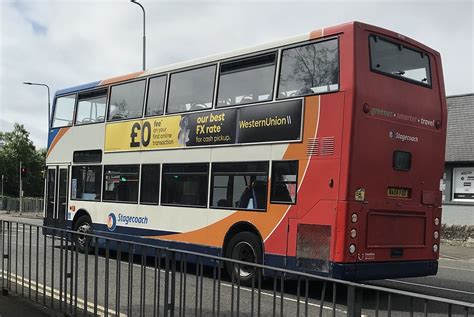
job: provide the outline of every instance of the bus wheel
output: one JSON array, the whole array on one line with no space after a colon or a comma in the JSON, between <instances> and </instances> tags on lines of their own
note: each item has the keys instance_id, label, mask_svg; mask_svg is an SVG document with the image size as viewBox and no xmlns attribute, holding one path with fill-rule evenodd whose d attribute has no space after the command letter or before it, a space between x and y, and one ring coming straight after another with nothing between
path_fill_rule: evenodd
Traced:
<instances>
[{"instance_id":1,"label":"bus wheel","mask_svg":"<svg viewBox=\"0 0 474 317\"><path fill-rule=\"evenodd\" d=\"M228 258L246 262L262 264L262 248L258 237L254 234L250 232L239 232L230 239L225 255ZM226 270L229 275L230 276L239 280L241 285L248 286L252 286L252 280L254 280L254 285L257 285L257 280L260 269L256 268L251 265L242 265L230 262L226 262Z\"/></svg>"},{"instance_id":2,"label":"bus wheel","mask_svg":"<svg viewBox=\"0 0 474 317\"><path fill-rule=\"evenodd\" d=\"M89 253L91 248L91 237L82 234L80 233L92 234L93 230L92 229L92 222L89 216L83 214L77 221L75 225L74 229L77 233L74 240L77 247L80 252L85 253Z\"/></svg>"}]
</instances>

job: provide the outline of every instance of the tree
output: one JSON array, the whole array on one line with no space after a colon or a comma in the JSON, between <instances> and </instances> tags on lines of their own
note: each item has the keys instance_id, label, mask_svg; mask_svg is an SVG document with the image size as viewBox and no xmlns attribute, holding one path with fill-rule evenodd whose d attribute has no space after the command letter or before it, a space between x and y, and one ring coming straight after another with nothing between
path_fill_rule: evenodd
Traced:
<instances>
[{"instance_id":1,"label":"tree","mask_svg":"<svg viewBox=\"0 0 474 317\"><path fill-rule=\"evenodd\" d=\"M33 143L29 138L30 133L21 124L15 123L12 132L0 132L0 138L4 143L2 148L0 148L0 174L5 175L4 188L4 195L19 196L20 161L27 171L26 174L22 179L23 185L24 196L31 196L38 197L43 196L43 169L45 165L46 149L41 149L37 151Z\"/></svg>"}]
</instances>

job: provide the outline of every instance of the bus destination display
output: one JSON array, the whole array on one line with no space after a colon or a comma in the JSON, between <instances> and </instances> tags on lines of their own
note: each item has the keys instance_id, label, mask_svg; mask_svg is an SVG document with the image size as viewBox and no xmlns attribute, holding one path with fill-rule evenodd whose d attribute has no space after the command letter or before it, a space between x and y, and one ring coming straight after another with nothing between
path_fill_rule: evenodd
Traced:
<instances>
[{"instance_id":1,"label":"bus destination display","mask_svg":"<svg viewBox=\"0 0 474 317\"><path fill-rule=\"evenodd\" d=\"M275 141L299 141L301 136L302 100L294 100L254 106L210 111L179 115L112 123L106 124L105 152L146 150L228 144L240 144Z\"/></svg>"}]
</instances>

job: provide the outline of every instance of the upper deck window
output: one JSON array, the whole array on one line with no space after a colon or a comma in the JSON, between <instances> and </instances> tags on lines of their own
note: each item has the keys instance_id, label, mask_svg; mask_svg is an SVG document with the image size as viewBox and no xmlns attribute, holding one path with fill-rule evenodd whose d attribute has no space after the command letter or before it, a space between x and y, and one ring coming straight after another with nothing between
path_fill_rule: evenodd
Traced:
<instances>
[{"instance_id":1,"label":"upper deck window","mask_svg":"<svg viewBox=\"0 0 474 317\"><path fill-rule=\"evenodd\" d=\"M159 77L152 78L149 80L148 95L145 116L162 115L165 101L166 81L166 76L161 76Z\"/></svg>"},{"instance_id":2,"label":"upper deck window","mask_svg":"<svg viewBox=\"0 0 474 317\"><path fill-rule=\"evenodd\" d=\"M75 122L76 125L91 123L105 122L106 101L107 91L108 90L104 89L102 90L79 94L78 101L77 112Z\"/></svg>"},{"instance_id":3,"label":"upper deck window","mask_svg":"<svg viewBox=\"0 0 474 317\"><path fill-rule=\"evenodd\" d=\"M431 86L430 64L428 55L426 53L409 48L400 43L394 43L377 36L371 35L369 38L370 48L371 70L377 72L393 77L404 80L409 81L428 86Z\"/></svg>"},{"instance_id":4,"label":"upper deck window","mask_svg":"<svg viewBox=\"0 0 474 317\"><path fill-rule=\"evenodd\" d=\"M216 65L209 66L182 72L171 74L167 113L175 113L212 108L213 94L214 89Z\"/></svg>"},{"instance_id":5,"label":"upper deck window","mask_svg":"<svg viewBox=\"0 0 474 317\"><path fill-rule=\"evenodd\" d=\"M330 40L283 50L282 55L281 67L278 92L279 99L297 96L301 96L321 93L339 90L339 73L338 42L336 38Z\"/></svg>"},{"instance_id":6,"label":"upper deck window","mask_svg":"<svg viewBox=\"0 0 474 317\"><path fill-rule=\"evenodd\" d=\"M222 107L240 104L244 104L270 100L272 99L273 86L275 69L276 54L272 53L266 55L254 57L222 64L220 70L218 97L218 107Z\"/></svg>"},{"instance_id":7,"label":"upper deck window","mask_svg":"<svg viewBox=\"0 0 474 317\"><path fill-rule=\"evenodd\" d=\"M53 120L52 124L52 128L56 128L60 127L71 126L72 124L76 97L77 96L73 95L66 96L57 98L55 107Z\"/></svg>"},{"instance_id":8,"label":"upper deck window","mask_svg":"<svg viewBox=\"0 0 474 317\"><path fill-rule=\"evenodd\" d=\"M108 113L108 120L116 120L141 117L144 101L146 80L141 80L139 81L131 82L111 87L109 112Z\"/></svg>"}]
</instances>

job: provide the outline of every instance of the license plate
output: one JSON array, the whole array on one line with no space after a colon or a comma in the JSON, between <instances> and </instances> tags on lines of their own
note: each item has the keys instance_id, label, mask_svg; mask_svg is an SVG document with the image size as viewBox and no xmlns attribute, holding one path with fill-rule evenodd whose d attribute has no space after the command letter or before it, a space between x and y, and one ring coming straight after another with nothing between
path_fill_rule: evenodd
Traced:
<instances>
[{"instance_id":1,"label":"license plate","mask_svg":"<svg viewBox=\"0 0 474 317\"><path fill-rule=\"evenodd\" d=\"M407 188L392 187L388 187L387 194L388 197L393 198L410 198L411 194L411 189Z\"/></svg>"}]
</instances>

